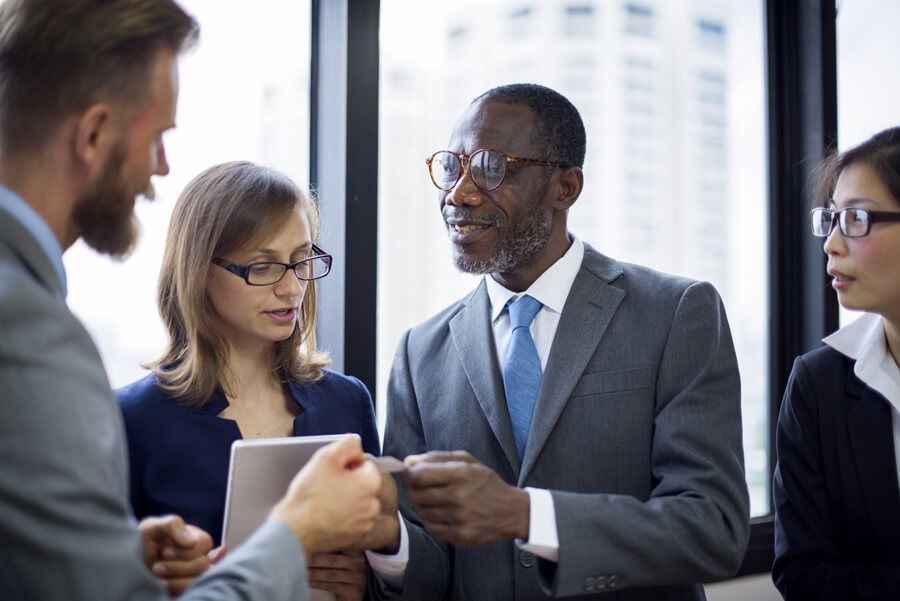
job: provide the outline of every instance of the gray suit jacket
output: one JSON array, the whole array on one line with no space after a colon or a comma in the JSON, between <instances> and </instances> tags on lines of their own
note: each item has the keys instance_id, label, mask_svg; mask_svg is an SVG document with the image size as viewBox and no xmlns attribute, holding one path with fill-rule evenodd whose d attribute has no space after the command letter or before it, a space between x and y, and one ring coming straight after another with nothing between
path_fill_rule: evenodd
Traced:
<instances>
[{"instance_id":1,"label":"gray suit jacket","mask_svg":"<svg viewBox=\"0 0 900 601\"><path fill-rule=\"evenodd\" d=\"M164 590L142 563L142 540L128 502L126 449L120 414L95 347L88 334L67 307L53 268L34 238L10 215L0 208L0 559L0 597L22 601L60 599L94 601L168 599ZM296 600L308 598L305 560L299 541L287 525L269 524L242 547L234 551L181 599L235 599Z\"/></svg>"},{"instance_id":2,"label":"gray suit jacket","mask_svg":"<svg viewBox=\"0 0 900 601\"><path fill-rule=\"evenodd\" d=\"M433 538L423 528L401 491L401 504L410 534L410 555L402 599L537 600L550 596L613 599L703 599L701 582L730 576L738 568L749 537L748 496L743 466L739 373L723 305L712 285L666 275L638 266L619 263L585 245L585 258L565 304L545 370L524 457L519 464L489 322L489 298L483 281L473 293L402 336L390 379L384 453L399 457L431 450L465 449L511 484L552 490L559 538L559 563L549 562L517 549L512 541L456 549ZM375 595L391 597L378 582L373 588Z\"/></svg>"}]
</instances>

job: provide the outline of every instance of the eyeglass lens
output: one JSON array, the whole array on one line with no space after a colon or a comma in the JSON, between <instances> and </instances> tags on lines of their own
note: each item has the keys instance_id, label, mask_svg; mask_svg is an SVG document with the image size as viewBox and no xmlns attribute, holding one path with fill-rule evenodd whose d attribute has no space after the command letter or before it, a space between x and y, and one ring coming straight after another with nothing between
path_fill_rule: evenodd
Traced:
<instances>
[{"instance_id":1,"label":"eyeglass lens","mask_svg":"<svg viewBox=\"0 0 900 601\"><path fill-rule=\"evenodd\" d=\"M479 150L467 158L468 168L476 185L485 190L493 190L501 185L506 175L507 165L507 156L499 152L487 150ZM462 161L467 160L449 151L441 151L432 156L430 167L430 171L432 179L438 188L446 191L452 189L462 176Z\"/></svg>"},{"instance_id":2,"label":"eyeglass lens","mask_svg":"<svg viewBox=\"0 0 900 601\"><path fill-rule=\"evenodd\" d=\"M266 285L280 281L288 269L286 265L279 263L256 263L251 266L247 273L249 283L256 285ZM330 271L330 259L326 257L312 257L297 264L294 268L294 272L299 279L310 280L321 278Z\"/></svg>"},{"instance_id":3,"label":"eyeglass lens","mask_svg":"<svg viewBox=\"0 0 900 601\"><path fill-rule=\"evenodd\" d=\"M842 234L847 237L861 237L867 235L869 231L869 212L865 209L852 207L847 207L837 212L822 208L812 209L812 228L814 236L827 237L831 232L836 219Z\"/></svg>"}]
</instances>

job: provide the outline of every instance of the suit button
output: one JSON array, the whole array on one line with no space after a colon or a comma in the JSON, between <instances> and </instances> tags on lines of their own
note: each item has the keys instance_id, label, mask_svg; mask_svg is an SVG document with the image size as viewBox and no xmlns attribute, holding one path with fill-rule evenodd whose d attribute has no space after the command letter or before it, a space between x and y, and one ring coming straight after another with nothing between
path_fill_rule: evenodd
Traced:
<instances>
[{"instance_id":1,"label":"suit button","mask_svg":"<svg viewBox=\"0 0 900 601\"><path fill-rule=\"evenodd\" d=\"M524 568L529 568L535 565L536 561L535 555L527 551L523 551L520 555L520 563Z\"/></svg>"}]
</instances>

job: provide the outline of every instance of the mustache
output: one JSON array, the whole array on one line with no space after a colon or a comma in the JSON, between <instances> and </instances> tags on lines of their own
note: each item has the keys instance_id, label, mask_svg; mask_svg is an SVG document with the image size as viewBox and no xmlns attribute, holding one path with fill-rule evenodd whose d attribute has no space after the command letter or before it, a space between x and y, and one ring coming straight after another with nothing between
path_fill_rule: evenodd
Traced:
<instances>
[{"instance_id":1,"label":"mustache","mask_svg":"<svg viewBox=\"0 0 900 601\"><path fill-rule=\"evenodd\" d=\"M144 187L137 192L137 196L141 196L147 200L151 201L155 200L156 196L155 189L152 182L148 182Z\"/></svg>"},{"instance_id":2,"label":"mustache","mask_svg":"<svg viewBox=\"0 0 900 601\"><path fill-rule=\"evenodd\" d=\"M474 223L497 226L500 226L500 218L495 215L480 215L474 211L462 208L455 207L453 208L444 208L441 213L446 224L451 220L463 220Z\"/></svg>"}]
</instances>

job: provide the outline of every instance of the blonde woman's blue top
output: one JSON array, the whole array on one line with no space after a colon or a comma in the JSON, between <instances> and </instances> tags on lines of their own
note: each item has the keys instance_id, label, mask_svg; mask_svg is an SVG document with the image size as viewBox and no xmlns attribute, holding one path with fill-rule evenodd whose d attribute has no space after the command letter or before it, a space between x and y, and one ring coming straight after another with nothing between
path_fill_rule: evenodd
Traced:
<instances>
[{"instance_id":1,"label":"blonde woman's blue top","mask_svg":"<svg viewBox=\"0 0 900 601\"><path fill-rule=\"evenodd\" d=\"M242 437L235 421L217 417L228 405L225 395L218 389L210 401L202 407L189 407L158 388L156 375L151 374L116 391L126 426L129 453L131 502L137 517L175 513L191 523L209 532L216 542L220 543L231 444ZM380 455L379 442L371 396L365 386L355 378L324 369L323 379L301 386L288 384L291 397L303 409L294 421L294 436L352 433L360 434L365 452Z\"/></svg>"}]
</instances>

